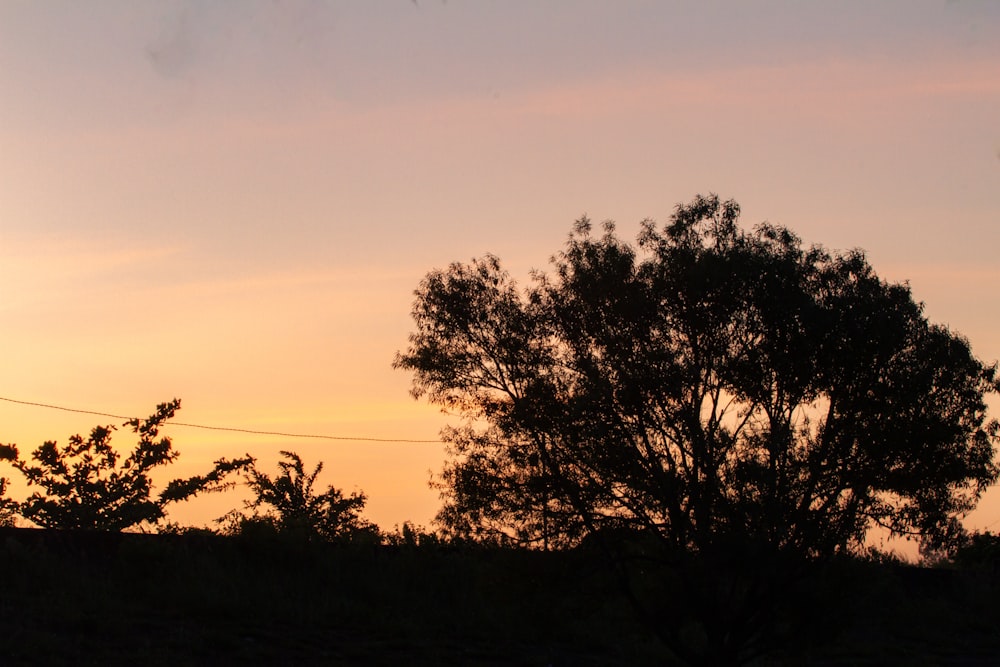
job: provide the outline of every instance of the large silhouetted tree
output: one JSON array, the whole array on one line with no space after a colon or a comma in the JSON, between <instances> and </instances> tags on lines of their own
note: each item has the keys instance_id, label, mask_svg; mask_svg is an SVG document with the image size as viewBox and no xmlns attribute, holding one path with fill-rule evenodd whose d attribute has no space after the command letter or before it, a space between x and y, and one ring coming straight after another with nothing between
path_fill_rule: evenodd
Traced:
<instances>
[{"instance_id":1,"label":"large silhouetted tree","mask_svg":"<svg viewBox=\"0 0 1000 667\"><path fill-rule=\"evenodd\" d=\"M227 485L225 478L228 473L249 466L253 459L219 460L212 471L206 475L171 482L156 496L149 474L153 469L170 464L180 455L168 437L160 437L159 431L181 406L179 399L158 405L155 413L147 419L132 419L125 423L138 437L138 443L125 459L110 445L115 426L96 426L86 439L74 434L63 448L54 441L47 441L33 452L30 460L22 459L14 445L4 445L0 456L12 462L30 486L41 487L17 507L22 517L42 527L68 529L120 530L141 524L154 524L164 517L167 504L184 500L200 492L217 490Z\"/></svg>"},{"instance_id":2,"label":"large silhouetted tree","mask_svg":"<svg viewBox=\"0 0 1000 667\"><path fill-rule=\"evenodd\" d=\"M758 552L812 557L856 550L874 526L940 546L961 533L960 521L998 474L993 461L998 425L987 418L984 395L997 390L996 369L976 359L962 336L927 321L907 286L880 280L861 251L834 253L817 246L805 247L790 230L765 223L747 232L738 225L739 206L710 195L679 207L665 228L645 221L635 247L618 239L610 222L596 238L587 219L579 221L549 275L536 274L530 288L520 288L491 256L429 273L418 288L409 348L396 356L395 366L414 372L413 392L464 418L464 424L445 432L453 455L441 478L445 505L439 518L452 530L502 532L524 541L573 543L582 535L640 532L663 553L700 555ZM751 641L734 630L743 618L704 642L732 643L726 661Z\"/></svg>"}]
</instances>

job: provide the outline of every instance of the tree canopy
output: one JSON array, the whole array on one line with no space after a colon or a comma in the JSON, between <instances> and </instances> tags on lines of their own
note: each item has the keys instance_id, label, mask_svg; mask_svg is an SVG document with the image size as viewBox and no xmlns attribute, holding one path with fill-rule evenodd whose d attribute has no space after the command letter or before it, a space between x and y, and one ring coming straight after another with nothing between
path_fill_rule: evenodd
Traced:
<instances>
[{"instance_id":1,"label":"tree canopy","mask_svg":"<svg viewBox=\"0 0 1000 667\"><path fill-rule=\"evenodd\" d=\"M216 491L230 486L224 479L231 472L252 464L251 457L229 461L221 458L207 475L171 481L158 495L153 495L153 485L149 474L153 469L170 464L180 455L169 437L160 437L160 430L180 407L180 399L157 405L155 413L146 419L132 419L124 423L139 437L131 454L123 459L110 443L115 426L96 426L85 440L80 434L71 436L66 446L60 447L56 441L47 441L32 452L31 461L22 459L15 445L0 445L0 460L8 460L23 475L29 486L38 486L43 491L35 491L23 502L0 505L0 509L12 513L15 509L26 519L44 528L107 530L117 531L141 524L154 524L164 518L167 504L185 500L202 491ZM0 479L0 496L5 483Z\"/></svg>"},{"instance_id":2,"label":"tree canopy","mask_svg":"<svg viewBox=\"0 0 1000 667\"><path fill-rule=\"evenodd\" d=\"M360 516L367 499L364 493L357 492L346 495L339 489L328 485L326 492L318 493L312 488L324 464L319 462L308 474L300 455L290 451L280 451L284 460L278 462L279 474L273 477L257 469L256 464L252 463L241 470L246 485L255 496L244 504L250 515L235 510L219 520L228 524L229 533L243 533L264 527L283 535L328 541L365 535L372 536L377 533L376 528Z\"/></svg>"},{"instance_id":3,"label":"tree canopy","mask_svg":"<svg viewBox=\"0 0 1000 667\"><path fill-rule=\"evenodd\" d=\"M939 546L961 533L960 521L999 474L993 458L999 427L987 414L984 396L997 390L996 367L977 360L964 337L927 320L907 285L881 280L860 251L836 252L804 243L787 228L770 224L741 229L738 204L711 195L679 206L665 227L645 220L635 246L620 240L611 222L596 236L588 219L579 220L548 274L536 273L529 287L520 287L491 255L428 273L417 290L409 348L396 356L394 366L413 372L413 392L463 418L445 433L452 455L440 479L445 505L438 519L453 532L503 534L527 543L575 543L582 536L613 528L641 531L673 549L698 552L726 539L759 542L790 552L819 556L858 549L874 526Z\"/></svg>"}]
</instances>

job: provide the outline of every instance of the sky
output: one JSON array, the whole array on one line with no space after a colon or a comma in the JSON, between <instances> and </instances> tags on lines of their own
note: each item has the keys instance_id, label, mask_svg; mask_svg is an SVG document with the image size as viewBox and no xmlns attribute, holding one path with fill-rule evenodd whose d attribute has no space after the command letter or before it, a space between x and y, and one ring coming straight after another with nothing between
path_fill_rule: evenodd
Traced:
<instances>
[{"instance_id":1,"label":"sky","mask_svg":"<svg viewBox=\"0 0 1000 667\"><path fill-rule=\"evenodd\" d=\"M561 249L576 218L615 219L622 237L633 238L644 218L666 222L677 204L711 191L740 202L747 227L767 219L831 249L863 248L881 277L908 282L930 319L966 336L981 360L1000 357L1000 4L990 0L695 1L679 0L173 0L139 3L128 0L2 0L0 18L0 397L126 416L148 416L158 403L180 397L179 422L274 432L429 442L289 438L173 426L167 429L181 455L165 478L204 473L216 458L251 453L269 470L282 449L298 451L308 465L325 462L320 484L368 494L367 516L387 530L405 521L428 525L441 502L427 482L446 460L437 432L455 419L409 396L410 376L390 368L395 353L406 348L414 290L427 271L492 252L523 282ZM23 450L120 420L0 401L0 440ZM173 521L204 525L240 502L233 495L203 498L171 510ZM977 529L1000 526L1000 491L992 490L966 524ZM114 442L128 448L135 440L125 431Z\"/></svg>"}]
</instances>

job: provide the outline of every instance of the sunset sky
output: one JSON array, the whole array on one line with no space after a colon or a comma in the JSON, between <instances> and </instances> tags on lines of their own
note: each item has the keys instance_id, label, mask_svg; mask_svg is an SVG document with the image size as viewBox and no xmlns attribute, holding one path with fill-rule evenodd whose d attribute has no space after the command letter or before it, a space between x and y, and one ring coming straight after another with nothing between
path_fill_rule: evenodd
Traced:
<instances>
[{"instance_id":1,"label":"sunset sky","mask_svg":"<svg viewBox=\"0 0 1000 667\"><path fill-rule=\"evenodd\" d=\"M177 0L168 2L3 0L0 14L0 397L123 415L147 416L160 401L183 399L177 422L346 437L433 440L450 418L409 396L410 376L390 367L395 352L406 347L414 289L426 271L491 251L522 281L562 246L575 218L614 219L630 240L644 217L666 222L676 204L708 191L740 202L745 226L769 219L831 249L864 248L880 276L909 283L930 317L967 336L980 359L1000 359L1000 2L989 0L688 1L652 0ZM440 443L297 439L175 427L168 429L182 455L167 476L203 473L217 457L252 453L270 470L280 449L295 449L308 464L325 461L322 483L368 493L367 516L387 529L406 520L428 525L440 502L426 481L445 459ZM115 420L0 401L0 439L24 450ZM171 512L177 522L201 525L239 503L233 496L193 502ZM975 529L1000 525L1000 492L994 490L966 524ZM120 432L117 444L129 448L135 438Z\"/></svg>"}]
</instances>

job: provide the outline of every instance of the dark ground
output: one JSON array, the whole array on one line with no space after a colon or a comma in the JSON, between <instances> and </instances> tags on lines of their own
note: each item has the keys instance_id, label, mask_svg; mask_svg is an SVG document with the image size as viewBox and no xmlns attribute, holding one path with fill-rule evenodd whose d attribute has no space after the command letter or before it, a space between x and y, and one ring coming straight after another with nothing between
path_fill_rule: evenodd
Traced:
<instances>
[{"instance_id":1,"label":"dark ground","mask_svg":"<svg viewBox=\"0 0 1000 667\"><path fill-rule=\"evenodd\" d=\"M430 546L319 545L198 535L137 535L63 533L28 529L0 529L0 665L224 664L327 665L671 665L667 653L638 622L599 560L580 554ZM825 634L822 622L815 638L775 654L758 664L809 665L1000 665L1000 578L990 565L955 570L933 570L861 563L849 571L850 585L832 587L852 597L830 605L838 620Z\"/></svg>"}]
</instances>

